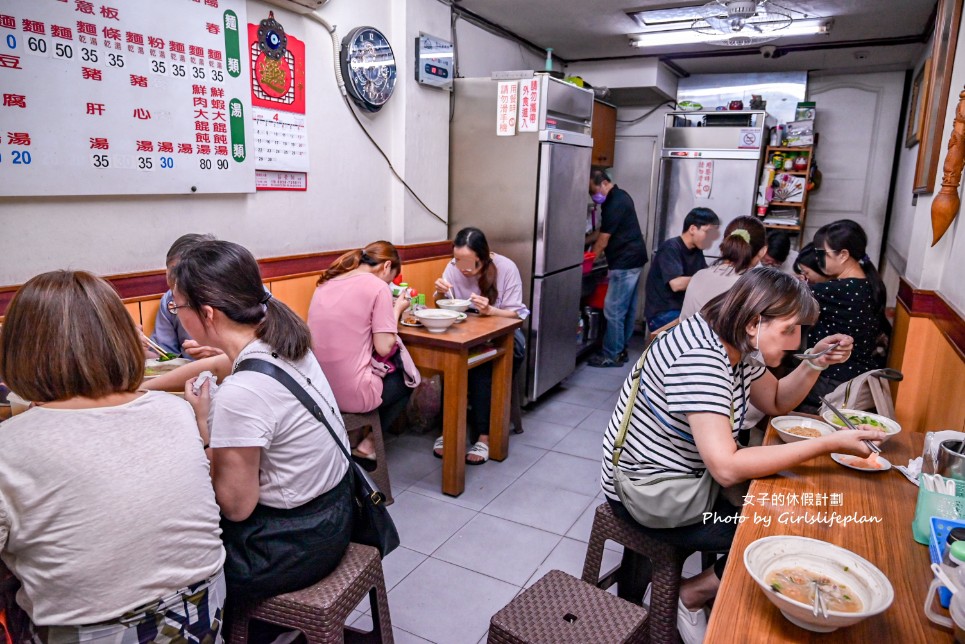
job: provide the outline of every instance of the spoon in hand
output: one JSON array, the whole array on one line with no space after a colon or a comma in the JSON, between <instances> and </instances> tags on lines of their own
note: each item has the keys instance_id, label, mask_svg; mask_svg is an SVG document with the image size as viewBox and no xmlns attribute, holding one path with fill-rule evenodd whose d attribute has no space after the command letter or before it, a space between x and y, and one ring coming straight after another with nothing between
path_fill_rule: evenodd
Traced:
<instances>
[{"instance_id":1,"label":"spoon in hand","mask_svg":"<svg viewBox=\"0 0 965 644\"><path fill-rule=\"evenodd\" d=\"M806 353L793 354L795 358L803 360L810 360L818 358L830 352L836 348L839 344L839 342L834 342L826 349L822 351L815 353L810 354Z\"/></svg>"}]
</instances>

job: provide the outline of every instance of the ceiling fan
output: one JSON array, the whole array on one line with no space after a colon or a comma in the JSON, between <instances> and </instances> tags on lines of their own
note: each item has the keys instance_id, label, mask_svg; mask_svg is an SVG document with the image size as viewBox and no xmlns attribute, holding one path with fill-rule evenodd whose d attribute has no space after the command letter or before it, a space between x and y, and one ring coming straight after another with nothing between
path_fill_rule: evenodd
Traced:
<instances>
[{"instance_id":1,"label":"ceiling fan","mask_svg":"<svg viewBox=\"0 0 965 644\"><path fill-rule=\"evenodd\" d=\"M673 33L681 35L690 31L693 40L715 45L744 47L769 42L784 36L825 33L830 29L830 20L822 19L816 20L800 11L780 5L772 0L714 0L703 5L633 12L629 13L645 31L631 36L634 45L644 46L657 43L656 36Z\"/></svg>"},{"instance_id":2,"label":"ceiling fan","mask_svg":"<svg viewBox=\"0 0 965 644\"><path fill-rule=\"evenodd\" d=\"M781 31L787 29L794 20L789 11L766 0L715 0L700 8L701 16L692 22L691 29L699 33L714 37L709 43L726 46L745 46L758 44L774 40L782 36Z\"/></svg>"}]
</instances>

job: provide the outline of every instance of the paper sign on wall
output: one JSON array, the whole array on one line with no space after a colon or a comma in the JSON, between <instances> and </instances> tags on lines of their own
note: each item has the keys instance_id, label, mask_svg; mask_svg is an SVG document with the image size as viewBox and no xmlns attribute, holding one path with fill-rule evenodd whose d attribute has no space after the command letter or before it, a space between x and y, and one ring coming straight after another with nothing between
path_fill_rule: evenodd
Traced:
<instances>
[{"instance_id":1,"label":"paper sign on wall","mask_svg":"<svg viewBox=\"0 0 965 644\"><path fill-rule=\"evenodd\" d=\"M71 1L4 0L0 5L0 196L209 193L250 192L254 190L254 165L250 157L250 106L247 59L243 57L245 0L107 0L103 2Z\"/></svg>"},{"instance_id":2,"label":"paper sign on wall","mask_svg":"<svg viewBox=\"0 0 965 644\"><path fill-rule=\"evenodd\" d=\"M519 87L519 105L518 128L519 132L533 132L538 131L539 124L540 94L539 78L521 80Z\"/></svg>"},{"instance_id":3,"label":"paper sign on wall","mask_svg":"<svg viewBox=\"0 0 965 644\"><path fill-rule=\"evenodd\" d=\"M306 66L305 43L286 32L270 11L269 17L257 24L248 24L248 40L251 69L251 97L255 129L254 160L259 173L258 189L306 189L297 187L278 188L276 184L287 186L307 184L307 176L292 183L290 173L306 173L309 168L309 149L306 128L305 96L306 92ZM271 179L271 188L264 186L264 179L273 171L287 175Z\"/></svg>"},{"instance_id":4,"label":"paper sign on wall","mask_svg":"<svg viewBox=\"0 0 965 644\"><path fill-rule=\"evenodd\" d=\"M518 94L519 86L518 81L499 81L498 85L497 108L497 136L514 136L516 133L516 125L518 105Z\"/></svg>"},{"instance_id":5,"label":"paper sign on wall","mask_svg":"<svg viewBox=\"0 0 965 644\"><path fill-rule=\"evenodd\" d=\"M714 161L710 160L699 160L696 167L695 196L697 198L709 199L711 195L713 184Z\"/></svg>"}]
</instances>

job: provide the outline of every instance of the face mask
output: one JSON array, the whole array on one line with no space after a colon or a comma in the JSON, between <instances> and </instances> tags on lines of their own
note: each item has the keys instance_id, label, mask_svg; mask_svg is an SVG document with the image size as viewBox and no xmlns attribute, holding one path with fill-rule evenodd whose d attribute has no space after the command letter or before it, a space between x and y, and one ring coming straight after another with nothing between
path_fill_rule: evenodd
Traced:
<instances>
[{"instance_id":1,"label":"face mask","mask_svg":"<svg viewBox=\"0 0 965 644\"><path fill-rule=\"evenodd\" d=\"M757 332L755 338L755 349L745 356L745 360L753 366L766 367L763 353L759 347L761 323L762 321L762 317L761 315L757 327Z\"/></svg>"},{"instance_id":2,"label":"face mask","mask_svg":"<svg viewBox=\"0 0 965 644\"><path fill-rule=\"evenodd\" d=\"M603 204L606 199L606 195L600 192L595 192L592 196L592 201L596 204Z\"/></svg>"}]
</instances>

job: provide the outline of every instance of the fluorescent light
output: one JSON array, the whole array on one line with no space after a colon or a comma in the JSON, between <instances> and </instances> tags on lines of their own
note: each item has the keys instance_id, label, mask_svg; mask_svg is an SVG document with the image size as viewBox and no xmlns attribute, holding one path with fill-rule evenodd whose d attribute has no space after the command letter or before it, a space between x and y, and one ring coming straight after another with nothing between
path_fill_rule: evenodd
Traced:
<instances>
[{"instance_id":1,"label":"fluorescent light","mask_svg":"<svg viewBox=\"0 0 965 644\"><path fill-rule=\"evenodd\" d=\"M730 34L703 34L691 29L678 29L638 33L630 35L630 45L636 47L652 47L673 45L702 43L725 40L730 37L738 38L759 36L763 34L748 29ZM788 27L780 30L764 33L774 39L794 36L828 34L832 25L832 20L801 20L795 21Z\"/></svg>"}]
</instances>

